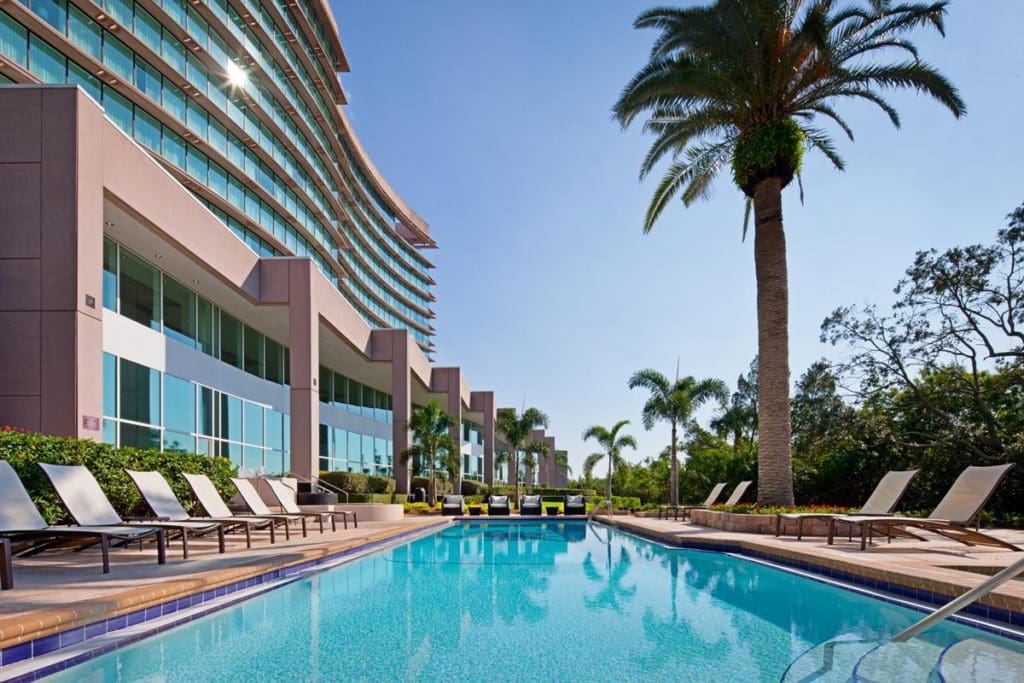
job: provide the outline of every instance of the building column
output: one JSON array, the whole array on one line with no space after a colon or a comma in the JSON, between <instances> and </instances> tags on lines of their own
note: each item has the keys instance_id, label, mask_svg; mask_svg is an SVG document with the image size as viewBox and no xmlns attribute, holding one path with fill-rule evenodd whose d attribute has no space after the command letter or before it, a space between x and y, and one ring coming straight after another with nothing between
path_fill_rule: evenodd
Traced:
<instances>
[{"instance_id":1,"label":"building column","mask_svg":"<svg viewBox=\"0 0 1024 683\"><path fill-rule=\"evenodd\" d=\"M495 420L494 393L489 391L485 392L471 392L471 412L479 412L483 414L484 470L484 483L492 487L495 479L495 467L494 463L495 447Z\"/></svg>"},{"instance_id":2,"label":"building column","mask_svg":"<svg viewBox=\"0 0 1024 683\"><path fill-rule=\"evenodd\" d=\"M396 491L400 493L411 493L411 462L402 460L402 453L410 447L411 443L409 428L412 408L411 399L411 370L410 366L408 330L392 330L392 388L393 423L392 428L393 452L393 471L396 482Z\"/></svg>"},{"instance_id":3,"label":"building column","mask_svg":"<svg viewBox=\"0 0 1024 683\"><path fill-rule=\"evenodd\" d=\"M546 484L550 487L554 487L555 473L556 468L554 463L555 451L555 437L551 436L545 436L544 441L547 447L548 453L544 459L541 471L542 482Z\"/></svg>"},{"instance_id":4,"label":"building column","mask_svg":"<svg viewBox=\"0 0 1024 683\"><path fill-rule=\"evenodd\" d=\"M462 453L462 407L461 392L462 380L461 369L457 367L449 367L447 368L433 368L431 375L431 391L435 393L446 393L445 411L455 418L456 425L450 429L450 436L459 449L458 456L458 474L452 482L453 493L461 493Z\"/></svg>"},{"instance_id":5,"label":"building column","mask_svg":"<svg viewBox=\"0 0 1024 683\"><path fill-rule=\"evenodd\" d=\"M310 259L288 259L287 264L288 293L290 395L290 469L300 477L311 480L319 476L319 316L313 278L318 276L315 266Z\"/></svg>"},{"instance_id":6,"label":"building column","mask_svg":"<svg viewBox=\"0 0 1024 683\"><path fill-rule=\"evenodd\" d=\"M103 231L102 112L75 88L20 88L0 90L0 322L0 423L49 434L101 440L102 436L103 370L102 351L102 241Z\"/></svg>"}]
</instances>

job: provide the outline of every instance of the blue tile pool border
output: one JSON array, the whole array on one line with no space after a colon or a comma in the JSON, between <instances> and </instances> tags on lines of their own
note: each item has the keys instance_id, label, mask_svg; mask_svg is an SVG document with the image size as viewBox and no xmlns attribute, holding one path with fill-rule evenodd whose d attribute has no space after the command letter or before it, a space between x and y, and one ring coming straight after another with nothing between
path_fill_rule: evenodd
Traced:
<instances>
[{"instance_id":1,"label":"blue tile pool border","mask_svg":"<svg viewBox=\"0 0 1024 683\"><path fill-rule=\"evenodd\" d=\"M229 584L168 601L123 615L102 620L16 645L0 650L0 680L11 683L37 680L237 604L301 578L309 572L354 555L363 555L434 533L451 525L439 524L408 531L319 558L276 569ZM634 527L599 520L598 523L664 546L681 549L732 554L773 565L782 570L791 569L799 571L805 577L925 613L927 608L909 601L937 606L945 604L951 598L936 593L858 575L734 544L670 538ZM185 614L167 623L92 649L9 679L4 678L4 669L101 636L175 614L236 593L264 585L264 590L248 593L233 600L223 600L214 607L199 613ZM1006 625L1008 630L954 614L949 620L1024 643L1024 634L1016 630L1024 626L1024 613L976 604L960 612ZM497 523L527 524L532 523L588 523L585 517L541 516L528 518L496 516L492 517L451 517L449 521L475 526Z\"/></svg>"},{"instance_id":2,"label":"blue tile pool border","mask_svg":"<svg viewBox=\"0 0 1024 683\"><path fill-rule=\"evenodd\" d=\"M176 598L122 615L101 620L15 645L0 650L0 679L6 683L18 683L37 680L194 620L243 602L265 591L280 587L300 578L311 571L354 555L363 555L401 544L420 536L428 535L448 526L441 523L427 527L421 527L315 559L283 567L215 588ZM5 678L5 669L86 641L184 611L247 589L256 588L263 585L268 585L263 591L251 592L232 600L222 601L212 608L196 614L182 614L180 618L159 626L96 648L12 678Z\"/></svg>"},{"instance_id":3,"label":"blue tile pool border","mask_svg":"<svg viewBox=\"0 0 1024 683\"><path fill-rule=\"evenodd\" d=\"M876 599L910 608L923 613L929 612L927 608L907 601L911 600L935 607L946 605L952 598L948 596L887 581L862 576L840 570L763 551L753 550L736 544L669 538L631 526L621 526L613 521L608 526L660 544L681 549L728 553L799 571L807 578L814 580L824 580L830 584L855 592L866 592ZM993 634L1023 642L1024 613L986 605L974 603L947 619ZM972 619L964 618L959 615L968 615L989 620L1000 625L991 625Z\"/></svg>"}]
</instances>

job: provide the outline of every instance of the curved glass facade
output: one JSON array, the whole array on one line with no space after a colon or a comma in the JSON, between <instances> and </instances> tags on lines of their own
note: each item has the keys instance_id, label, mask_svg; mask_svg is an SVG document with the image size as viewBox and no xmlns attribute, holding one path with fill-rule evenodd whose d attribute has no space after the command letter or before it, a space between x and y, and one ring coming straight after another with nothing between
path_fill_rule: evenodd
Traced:
<instances>
[{"instance_id":1,"label":"curved glass facade","mask_svg":"<svg viewBox=\"0 0 1024 683\"><path fill-rule=\"evenodd\" d=\"M7 62L2 81L78 84L102 105L113 122L151 152L242 240L261 256L296 255L311 258L370 326L406 328L426 352L432 347L430 262L419 252L432 243L423 226L378 178L339 110L345 99L335 71L346 63L320 5L311 0L210 0L196 4L180 0L9 0L0 5L0 60Z\"/></svg>"}]
</instances>

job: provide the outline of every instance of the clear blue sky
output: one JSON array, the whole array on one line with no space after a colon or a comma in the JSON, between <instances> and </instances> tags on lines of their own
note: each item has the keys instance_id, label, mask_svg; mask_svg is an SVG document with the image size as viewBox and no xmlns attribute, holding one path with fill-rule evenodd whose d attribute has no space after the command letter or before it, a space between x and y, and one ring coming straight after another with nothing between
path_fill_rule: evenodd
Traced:
<instances>
[{"instance_id":1,"label":"clear blue sky","mask_svg":"<svg viewBox=\"0 0 1024 683\"><path fill-rule=\"evenodd\" d=\"M650 236L639 228L654 182L638 183L637 170L648 143L637 130L624 133L610 120L609 109L626 80L643 64L654 33L633 30L631 21L651 2L578 0L497 2L365 0L333 4L352 72L343 76L350 119L379 168L414 210L428 220L440 248L430 254L435 262L438 364L460 364L474 389L495 389L500 405L534 405L548 412L560 448L568 448L574 471L593 448L579 438L586 426L630 418L641 448L630 460L656 454L668 441L667 425L645 433L638 419L644 396L625 387L631 372L647 365L673 374L678 355L684 375L723 377L732 386L757 351L752 243L740 241L743 205L740 193L723 177L712 200L689 209L674 202ZM848 171L836 173L819 156L809 155L804 169L805 204L801 206L795 187L784 196L789 250L791 305L791 362L794 381L815 359L835 353L817 340L821 320L838 305L892 301L892 288L918 249L992 239L1007 213L1024 201L1022 117L1024 56L1024 3L1002 0L978 3L953 2L945 37L919 34L923 57L949 74L968 104L969 116L959 121L932 101L910 94L893 96L905 126L898 132L879 111L863 106L844 106L857 141L839 141Z\"/></svg>"}]
</instances>

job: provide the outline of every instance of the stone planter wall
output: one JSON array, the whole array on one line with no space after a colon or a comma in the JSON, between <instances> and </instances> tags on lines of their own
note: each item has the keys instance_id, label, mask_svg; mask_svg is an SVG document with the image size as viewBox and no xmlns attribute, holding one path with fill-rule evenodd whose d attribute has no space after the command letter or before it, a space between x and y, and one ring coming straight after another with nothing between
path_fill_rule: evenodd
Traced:
<instances>
[{"instance_id":1,"label":"stone planter wall","mask_svg":"<svg viewBox=\"0 0 1024 683\"><path fill-rule=\"evenodd\" d=\"M774 535L775 531L776 517L772 515L761 515L730 513L707 510L692 510L691 515L692 523L702 526L728 531ZM804 519L803 536L827 536L828 530L828 524L826 520L816 519ZM795 535L797 530L797 522L783 520L782 533L786 535Z\"/></svg>"}]
</instances>

